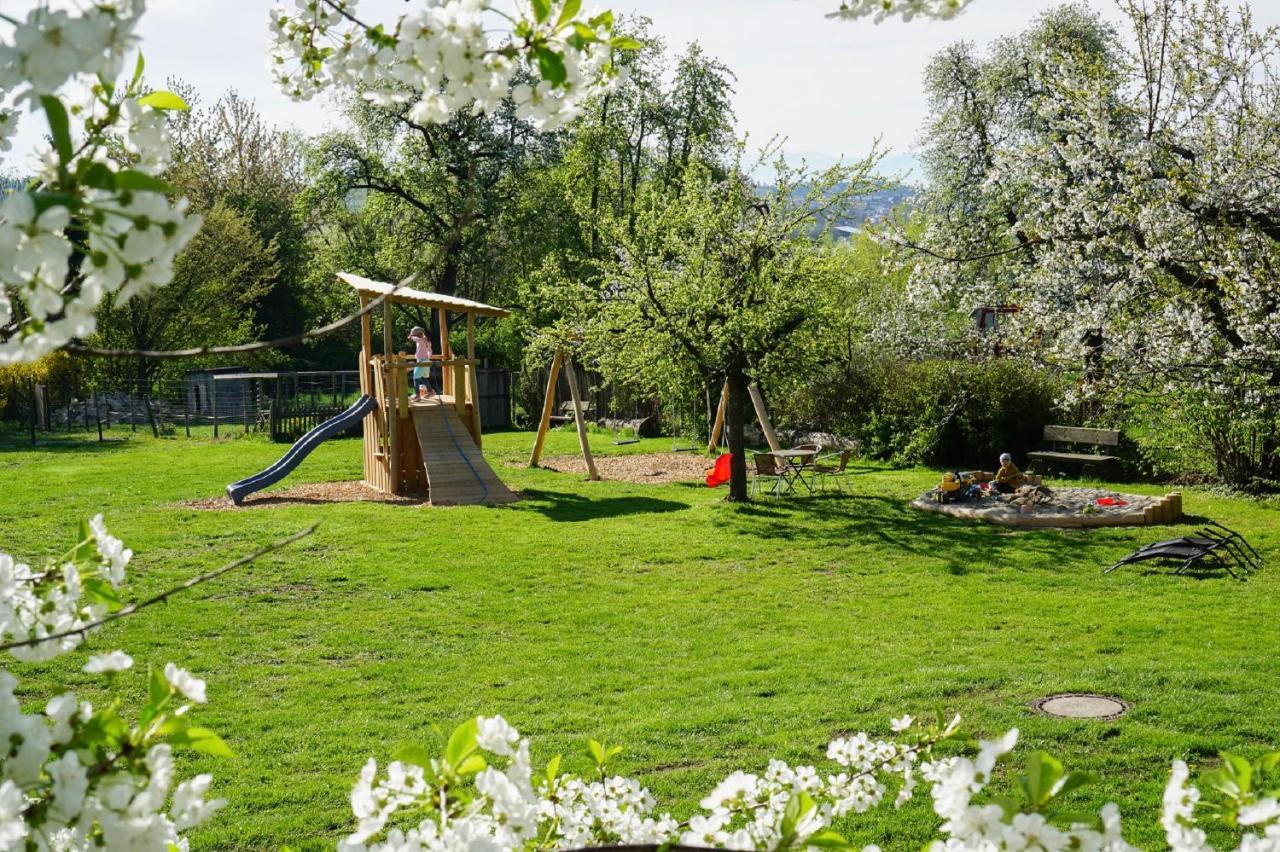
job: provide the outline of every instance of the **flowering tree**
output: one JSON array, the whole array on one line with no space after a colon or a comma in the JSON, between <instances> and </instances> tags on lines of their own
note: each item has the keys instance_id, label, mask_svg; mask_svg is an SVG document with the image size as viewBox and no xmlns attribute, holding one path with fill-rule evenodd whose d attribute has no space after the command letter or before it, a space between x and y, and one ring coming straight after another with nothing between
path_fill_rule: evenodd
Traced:
<instances>
[{"instance_id":1,"label":"flowering tree","mask_svg":"<svg viewBox=\"0 0 1280 852\"><path fill-rule=\"evenodd\" d=\"M852 20L860 18L871 17L878 23L895 16L899 16L904 20L909 21L918 16L927 18L946 19L954 17L966 8L973 0L842 0L838 9L828 15L828 17Z\"/></svg>"},{"instance_id":2,"label":"flowering tree","mask_svg":"<svg viewBox=\"0 0 1280 852\"><path fill-rule=\"evenodd\" d=\"M126 81L117 80L132 49L143 0L99 0L73 13L38 4L21 20L0 15L11 33L0 41L0 151L9 150L21 109L44 118L52 144L31 184L0 204L0 364L31 361L95 330L95 313L109 294L117 305L172 280L174 260L202 223L158 176L168 163L169 142L163 112L187 108L180 96L145 87L140 53ZM449 0L403 16L390 26L365 24L350 0L299 0L295 9L277 8L271 14L276 78L293 97L308 98L328 84L359 85L375 100L396 100L407 86L422 94L411 110L418 122L440 122L462 107L487 112L505 97L517 67L529 67L531 80L514 88L519 114L545 128L573 117L581 98L611 83L613 50L634 46L612 36L612 15L579 18L580 0L534 0L522 6L507 36L493 43L481 23L489 4L475 0ZM0 671L0 849L185 849L181 832L205 820L222 803L204 800L211 778L205 774L173 787L172 748L188 747L216 754L230 753L221 738L189 722L191 706L205 701L204 683L172 664L151 674L147 701L133 725L121 717L118 702L98 710L69 693L51 700L43 714L26 715L14 696L15 678ZM0 552L0 642L22 660L45 660L73 651L92 628L168 596L123 608L118 593L131 553L105 531L100 516L84 527L77 547L37 571ZM113 678L134 664L122 651L91 657L84 670Z\"/></svg>"},{"instance_id":3,"label":"flowering tree","mask_svg":"<svg viewBox=\"0 0 1280 852\"><path fill-rule=\"evenodd\" d=\"M934 110L925 136L932 183L921 202L928 227L920 241L909 241L920 295L956 302L1017 302L1023 306L1024 348L1079 376L1077 398L1123 400L1137 390L1172 395L1196 393L1205 410L1250 423L1243 445L1226 446L1218 458L1220 475L1239 485L1280 483L1280 304L1273 281L1280 258L1280 109L1276 30L1256 29L1246 8L1233 13L1222 0L1120 0L1134 33L1125 41L1083 6L1069 6L1047 15L1025 35L996 42L987 58L960 44L937 57L927 75Z\"/></svg>"},{"instance_id":4,"label":"flowering tree","mask_svg":"<svg viewBox=\"0 0 1280 852\"><path fill-rule=\"evenodd\" d=\"M3 18L13 32L0 46L0 150L7 150L22 107L44 116L52 143L30 188L11 193L0 206L0 254L15 260L0 270L0 363L30 361L94 330L96 310L108 293L122 306L132 296L171 281L174 258L201 225L199 217L187 214L185 200L170 201L171 188L157 177L169 159L163 111L187 108L175 93L146 90L140 54L126 83L117 81L127 56L138 45L135 31L144 6L141 0L102 0L76 14L39 4L22 20ZM273 71L282 88L294 98L309 99L328 85L361 86L370 99L391 103L416 92L410 115L419 123L440 123L461 108L492 111L511 91L519 115L545 128L574 117L583 98L612 84L612 50L636 47L632 41L612 36L612 14L580 17L581 0L534 0L521 6L504 36L494 41L482 23L490 3L479 0L446 0L402 16L389 26L361 21L355 0L298 0L293 7L277 6L271 13ZM530 69L530 79L511 89L512 77L521 66Z\"/></svg>"},{"instance_id":5,"label":"flowering tree","mask_svg":"<svg viewBox=\"0 0 1280 852\"><path fill-rule=\"evenodd\" d=\"M733 772L700 801L702 811L682 821L659 809L653 796L639 781L612 774L609 764L622 748L589 741L588 750L597 768L591 780L561 773L559 755L535 772L529 743L501 717L478 717L458 727L438 753L416 746L403 749L380 776L374 760L367 762L350 796L358 828L338 846L345 852L398 852L463 849L546 850L622 845L684 846L747 850L856 849L837 829L891 799L896 809L911 800L921 779L926 783L940 825L931 852L1016 850L1134 852L1122 835L1119 809L1109 803L1093 818L1070 809L1071 793L1098 780L1088 773L1067 771L1059 761L1042 751L1028 755L1016 776L1015 795L997 797L986 793L999 765L1018 743L1017 728L992 741L966 742L959 733L959 717L926 725L906 716L892 721L893 736L884 740L861 733L832 740L826 751L828 767L795 766L773 759L762 773ZM1274 785L1280 780L1280 751L1251 763L1237 755L1223 755L1223 766L1204 775L1212 800L1190 783L1187 764L1175 761L1164 795L1162 823L1168 843L1177 852L1211 851L1201 821L1227 826L1240 834L1240 850L1280 850L1280 805Z\"/></svg>"},{"instance_id":6,"label":"flowering tree","mask_svg":"<svg viewBox=\"0 0 1280 852\"><path fill-rule=\"evenodd\" d=\"M205 773L175 785L174 748L189 748L215 755L230 755L228 747L215 733L192 723L190 710L206 701L205 683L171 663L150 672L147 700L133 723L121 715L119 701L98 708L68 692L50 699L42 713L24 713L15 693L18 680L5 670L0 676L0 849L169 849L185 843L180 833L203 822L225 803L206 799L212 778ZM0 643L21 661L44 661L73 652L109 612L121 610L120 591L132 553L106 531L100 515L81 526L79 544L36 570L0 551ZM120 650L88 657L83 671L112 680L126 676L134 661Z\"/></svg>"}]
</instances>

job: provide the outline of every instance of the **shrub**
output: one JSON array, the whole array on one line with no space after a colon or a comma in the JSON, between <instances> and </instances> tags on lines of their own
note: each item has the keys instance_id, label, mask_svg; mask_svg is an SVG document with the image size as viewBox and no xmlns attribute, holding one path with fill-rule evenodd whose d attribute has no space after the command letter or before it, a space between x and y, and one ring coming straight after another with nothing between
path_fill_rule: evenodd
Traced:
<instances>
[{"instance_id":1,"label":"shrub","mask_svg":"<svg viewBox=\"0 0 1280 852\"><path fill-rule=\"evenodd\" d=\"M969 466L992 463L1001 451L1020 456L1042 444L1043 427L1061 417L1056 408L1059 388L1054 377L1011 358L981 361L933 360L915 362L881 358L837 365L790 388L786 420L858 439L867 455L901 462Z\"/></svg>"}]
</instances>

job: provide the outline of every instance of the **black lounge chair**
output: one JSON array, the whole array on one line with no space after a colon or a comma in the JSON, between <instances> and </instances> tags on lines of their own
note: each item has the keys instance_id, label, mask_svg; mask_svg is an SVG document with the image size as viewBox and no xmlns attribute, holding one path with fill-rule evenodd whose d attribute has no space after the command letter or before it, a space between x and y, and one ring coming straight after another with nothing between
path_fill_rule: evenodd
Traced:
<instances>
[{"instance_id":1,"label":"black lounge chair","mask_svg":"<svg viewBox=\"0 0 1280 852\"><path fill-rule=\"evenodd\" d=\"M1210 566L1223 568L1235 579L1244 580L1248 574L1261 568L1263 563L1261 556L1240 534L1210 520L1209 525L1199 530L1195 535L1161 541L1144 546L1103 571L1108 574L1123 565L1151 560L1174 561L1182 563L1174 573L1181 574L1193 568Z\"/></svg>"}]
</instances>

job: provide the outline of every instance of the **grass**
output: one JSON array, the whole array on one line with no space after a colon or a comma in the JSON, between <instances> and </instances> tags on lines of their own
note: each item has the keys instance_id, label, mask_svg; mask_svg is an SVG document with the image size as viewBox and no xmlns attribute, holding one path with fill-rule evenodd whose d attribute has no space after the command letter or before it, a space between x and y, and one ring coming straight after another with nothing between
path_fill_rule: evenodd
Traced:
<instances>
[{"instance_id":1,"label":"grass","mask_svg":"<svg viewBox=\"0 0 1280 852\"><path fill-rule=\"evenodd\" d=\"M533 740L535 760L564 752L568 769L588 769L581 743L590 735L627 746L617 769L640 778L680 816L733 768L762 769L769 756L823 765L825 743L836 733L865 728L886 733L888 716L940 707L965 715L967 729L986 736L1019 725L1023 752L1044 747L1075 768L1099 771L1105 780L1073 797L1082 809L1117 800L1138 846L1162 846L1156 818L1168 761L1179 756L1204 765L1222 747L1253 754L1280 740L1280 681L1274 664L1278 574L1270 567L1246 584L1215 576L1196 579L1135 566L1104 577L1098 570L1159 533L1140 529L1014 532L915 512L905 502L937 479L933 471L875 468L855 478L853 496L765 500L739 508L703 486L587 483L574 476L523 468L532 437L518 432L487 436L486 449L500 475L528 498L510 507L433 509L367 503L295 506L243 512L195 511L180 501L208 496L276 459L284 448L258 440L155 439L142 433L103 444L71 438L30 449L19 435L0 436L0 522L5 550L34 560L64 549L81 518L103 510L110 529L136 551L128 596L139 598L319 521L318 533L288 550L101 632L90 646L127 649L144 666L173 660L208 679L211 700L198 717L224 735L238 755L233 761L184 756L184 771L212 771L230 807L193 837L194 849L329 848L352 825L346 795L362 763L477 713L502 713ZM1190 492L1186 509L1239 529L1274 563L1280 552L1276 505ZM848 829L855 840L918 849L936 825L925 796L898 812L883 808ZM1030 714L1028 701L1061 691L1097 691L1126 697L1135 709L1115 722L1058 721ZM10 664L33 704L67 686L102 701L103 696L75 656L44 667ZM286 483L359 478L360 444L347 440L326 443ZM669 450L670 438L614 448L611 434L593 434L597 453ZM552 432L547 453L574 453L572 432ZM146 679L139 671L124 680L129 705L139 704Z\"/></svg>"}]
</instances>

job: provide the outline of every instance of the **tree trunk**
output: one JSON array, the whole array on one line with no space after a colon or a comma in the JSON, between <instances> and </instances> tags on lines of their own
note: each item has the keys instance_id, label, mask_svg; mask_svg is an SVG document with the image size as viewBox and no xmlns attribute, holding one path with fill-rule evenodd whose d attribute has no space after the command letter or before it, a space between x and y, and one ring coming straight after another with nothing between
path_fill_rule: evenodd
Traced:
<instances>
[{"instance_id":1,"label":"tree trunk","mask_svg":"<svg viewBox=\"0 0 1280 852\"><path fill-rule=\"evenodd\" d=\"M748 402L748 381L743 367L735 364L727 371L728 389L728 396L726 418L727 440L729 451L731 455L730 470L731 474L728 500L732 502L745 502L749 499L744 434L745 418Z\"/></svg>"}]
</instances>

